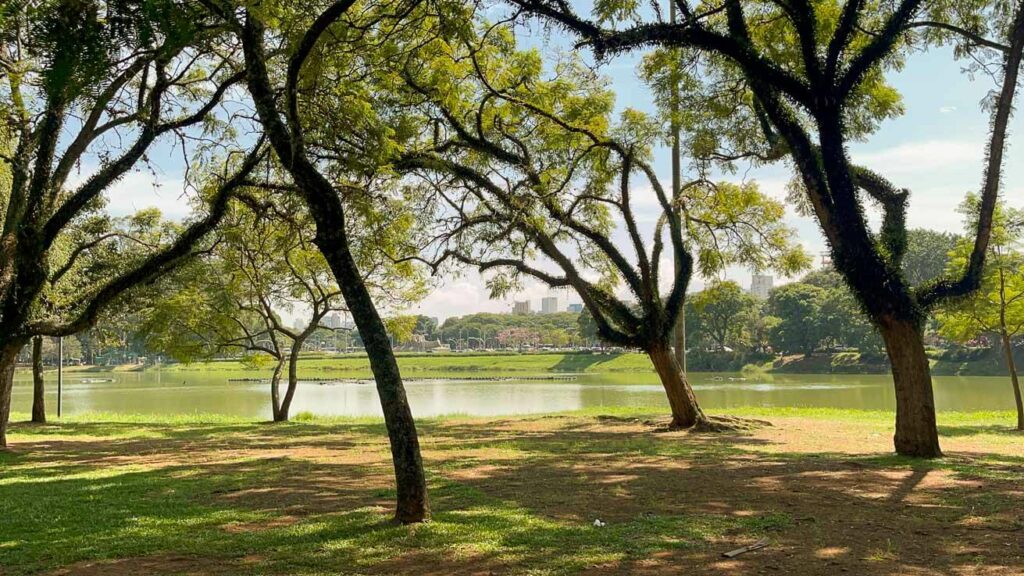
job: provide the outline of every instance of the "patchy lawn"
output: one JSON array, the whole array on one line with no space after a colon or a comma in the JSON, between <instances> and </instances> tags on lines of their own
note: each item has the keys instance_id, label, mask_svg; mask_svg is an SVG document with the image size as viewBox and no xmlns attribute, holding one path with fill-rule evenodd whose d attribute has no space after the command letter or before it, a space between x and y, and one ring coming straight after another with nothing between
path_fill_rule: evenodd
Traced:
<instances>
[{"instance_id":1,"label":"patchy lawn","mask_svg":"<svg viewBox=\"0 0 1024 576\"><path fill-rule=\"evenodd\" d=\"M1007 429L1007 414L940 414L945 460L917 461L890 456L890 414L848 411L751 409L730 412L759 421L749 431L721 434L668 432L643 416L619 410L612 416L589 413L508 419L442 419L420 423L434 515L430 523L408 527L390 525L392 478L383 424L368 420L311 419L282 426L216 417L175 418L95 416L49 426L13 425L12 452L0 454L0 574L110 575L131 574L819 574L1024 574L1024 436ZM770 546L727 560L720 553L764 539Z\"/></svg>"}]
</instances>

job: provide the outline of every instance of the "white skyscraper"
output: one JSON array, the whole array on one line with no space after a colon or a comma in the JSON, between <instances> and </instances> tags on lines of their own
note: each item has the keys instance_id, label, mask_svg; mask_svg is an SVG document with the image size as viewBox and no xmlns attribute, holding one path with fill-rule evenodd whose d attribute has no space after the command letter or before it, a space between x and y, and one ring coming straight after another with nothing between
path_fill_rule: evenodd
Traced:
<instances>
[{"instance_id":1,"label":"white skyscraper","mask_svg":"<svg viewBox=\"0 0 1024 576\"><path fill-rule=\"evenodd\" d=\"M541 299L541 314L553 314L559 312L558 301L558 297L546 297Z\"/></svg>"},{"instance_id":2,"label":"white skyscraper","mask_svg":"<svg viewBox=\"0 0 1024 576\"><path fill-rule=\"evenodd\" d=\"M759 274L753 274L750 292L754 297L763 300L767 299L769 294L773 287L773 277L769 275Z\"/></svg>"},{"instance_id":3,"label":"white skyscraper","mask_svg":"<svg viewBox=\"0 0 1024 576\"><path fill-rule=\"evenodd\" d=\"M321 322L321 324L328 328L333 329L337 329L342 327L342 319L341 314L337 312L333 312L326 316Z\"/></svg>"}]
</instances>

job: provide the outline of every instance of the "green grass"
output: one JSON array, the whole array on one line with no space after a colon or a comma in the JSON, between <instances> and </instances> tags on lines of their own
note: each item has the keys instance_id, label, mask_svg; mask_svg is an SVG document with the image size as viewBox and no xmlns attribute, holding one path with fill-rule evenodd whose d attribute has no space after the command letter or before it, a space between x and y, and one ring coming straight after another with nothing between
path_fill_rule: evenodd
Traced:
<instances>
[{"instance_id":1,"label":"green grass","mask_svg":"<svg viewBox=\"0 0 1024 576\"><path fill-rule=\"evenodd\" d=\"M575 373L594 372L652 372L651 364L646 355L637 353L593 354L561 353L519 353L465 354L438 353L434 354L398 354L398 361L403 374L414 375L459 372L487 372L491 373L514 372L544 373L551 372ZM300 359L300 369L304 374L329 373L345 373L357 375L370 375L369 360L363 355L343 355L336 357L314 357ZM211 371L242 372L248 369L242 362L226 360L185 364L169 364L161 366L161 370L170 372Z\"/></svg>"},{"instance_id":2,"label":"green grass","mask_svg":"<svg viewBox=\"0 0 1024 576\"><path fill-rule=\"evenodd\" d=\"M419 550L432 554L442 551L456 559L485 556L521 566L529 574L574 574L592 565L646 555L654 551L696 547L725 532L763 534L790 524L785 513L736 518L708 515L646 515L598 529L586 522L566 522L541 516L516 503L492 497L479 490L434 476L430 484L435 513L430 524L409 528L390 525L386 511L370 506L307 518L293 525L252 532L225 532L225 525L266 523L279 515L275 512L224 503L216 495L236 493L285 479L310 465L285 458L270 460L244 458L222 463L151 468L144 465L93 465L75 460L131 451L128 446L149 440L179 447L214 441L234 444L255 436L274 443L292 436L326 436L344 431L348 437L382 437L384 427L374 419L316 418L274 427L225 416L165 416L87 414L39 427L19 426L13 434L14 444L39 439L91 443L104 438L102 450L83 446L82 453L0 453L0 501L5 502L0 529L0 562L4 575L31 574L81 562L143 557L173 550L174 554L232 561L253 554L261 555L260 570L293 574L333 573L328 567L349 565L358 570ZM600 445L601 449L647 454L642 442ZM543 447L564 454L581 453L587 446L570 442ZM526 440L522 449L538 452L540 448ZM392 498L391 490L374 492L377 497ZM350 467L344 474L361 474L369 471ZM481 441L478 446L496 447L494 442ZM428 429L440 421L424 421ZM476 445L461 443L462 451Z\"/></svg>"},{"instance_id":3,"label":"green grass","mask_svg":"<svg viewBox=\"0 0 1024 576\"><path fill-rule=\"evenodd\" d=\"M260 574L406 573L409 561L421 566L451 566L453 572L485 567L497 573L538 575L587 573L595 565L629 566L663 554L718 556L713 543L787 537L798 521L789 509L766 504L743 514L681 510L635 488L628 503L647 507L623 511L602 528L592 526L594 511L584 508L585 517L567 517L560 498L584 502L615 487L587 474L571 476L564 494L501 489L519 482L534 483L574 462L684 461L713 468L726 460L745 467L762 458L827 469L855 459L869 470L949 470L966 477L1001 481L1024 464L1024 458L993 455L922 462L879 454L864 456L772 452L768 457L740 437L675 440L657 434L590 431L595 423L655 417L649 410L604 408L553 415L485 421L473 417L421 420L434 515L431 522L410 528L389 524L390 488L384 425L377 418L322 418L304 414L291 424L275 425L207 414L174 416L85 414L45 426L15 425L11 436L16 452L0 454L0 572L5 576L43 573L82 562L169 556L197 564L177 571ZM803 418L884 433L891 425L892 413L847 410L743 408L728 411L736 416ZM1010 413L940 413L944 436L987 442L1022 442L999 425ZM1011 502L995 491L985 494L950 492L946 503L981 515L1002 513ZM456 472L494 462L517 472L507 479L460 480ZM292 454L300 446L328 450L342 460ZM868 557L876 561L894 561L890 554ZM259 498L260 489L277 489L270 497ZM295 502L313 509L296 512Z\"/></svg>"}]
</instances>

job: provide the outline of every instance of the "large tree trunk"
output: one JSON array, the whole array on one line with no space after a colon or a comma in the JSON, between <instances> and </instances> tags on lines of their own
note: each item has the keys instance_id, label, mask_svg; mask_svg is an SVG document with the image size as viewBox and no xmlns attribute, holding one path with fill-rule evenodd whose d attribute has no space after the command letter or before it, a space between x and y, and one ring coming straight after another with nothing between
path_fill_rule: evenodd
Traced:
<instances>
[{"instance_id":1,"label":"large tree trunk","mask_svg":"<svg viewBox=\"0 0 1024 576\"><path fill-rule=\"evenodd\" d=\"M1014 359L1012 341L1007 333L1004 330L1001 335L1008 369L1010 376L1014 394L1017 412L1017 430L1024 431L1024 400L1022 400L1022 393Z\"/></svg>"},{"instance_id":2,"label":"large tree trunk","mask_svg":"<svg viewBox=\"0 0 1024 576\"><path fill-rule=\"evenodd\" d=\"M45 387L43 369L42 351L43 345L43 338L39 336L33 338L32 357L33 389L32 422L37 423L46 423L45 395Z\"/></svg>"},{"instance_id":3,"label":"large tree trunk","mask_svg":"<svg viewBox=\"0 0 1024 576\"><path fill-rule=\"evenodd\" d=\"M399 369L385 326L379 315L348 247L347 239L338 224L343 219L320 221L326 214L313 208L313 212L318 221L317 244L331 267L342 290L345 301L361 336L369 359L389 436L397 486L396 521L403 523L421 522L429 516L427 489L416 428Z\"/></svg>"},{"instance_id":4,"label":"large tree trunk","mask_svg":"<svg viewBox=\"0 0 1024 576\"><path fill-rule=\"evenodd\" d=\"M416 429L399 370L386 330L351 252L347 235L344 207L334 184L306 157L299 134L291 134L291 129L299 131L298 124L301 120L294 114L288 119L297 126L290 127L282 120L266 67L262 24L248 13L242 36L247 84L257 112L278 157L297 185L315 221L316 227L315 243L329 264L364 343L376 384L389 436L397 486L397 502L395 520L402 523L420 522L428 517L427 489ZM344 3L337 3L317 20L321 33L332 20L348 9Z\"/></svg>"},{"instance_id":5,"label":"large tree trunk","mask_svg":"<svg viewBox=\"0 0 1024 576\"><path fill-rule=\"evenodd\" d=\"M925 352L922 329L912 322L904 320L892 320L881 324L880 328L891 364L896 398L896 421L894 441L896 451L899 455L930 458L942 456L938 438L935 408L929 362Z\"/></svg>"},{"instance_id":6,"label":"large tree trunk","mask_svg":"<svg viewBox=\"0 0 1024 576\"><path fill-rule=\"evenodd\" d=\"M671 427L676 428L688 428L706 422L706 418L699 406L692 388L676 357L667 345L661 344L655 346L648 350L648 354L667 394L672 414L672 420Z\"/></svg>"},{"instance_id":7,"label":"large tree trunk","mask_svg":"<svg viewBox=\"0 0 1024 576\"><path fill-rule=\"evenodd\" d=\"M281 403L280 410L280 417L279 421L288 421L290 409L297 387L298 378L297 377L297 364L302 346L301 340L294 343L290 352L288 371L288 384L285 395Z\"/></svg>"},{"instance_id":8,"label":"large tree trunk","mask_svg":"<svg viewBox=\"0 0 1024 576\"><path fill-rule=\"evenodd\" d=\"M274 422L282 421L280 416L281 408L279 385L284 363L282 358L276 363L270 382L271 388L272 412L272 418Z\"/></svg>"},{"instance_id":9,"label":"large tree trunk","mask_svg":"<svg viewBox=\"0 0 1024 576\"><path fill-rule=\"evenodd\" d=\"M6 434L11 408L11 401L14 373L18 354L20 347L9 346L0 350L0 449L7 448L7 443Z\"/></svg>"}]
</instances>

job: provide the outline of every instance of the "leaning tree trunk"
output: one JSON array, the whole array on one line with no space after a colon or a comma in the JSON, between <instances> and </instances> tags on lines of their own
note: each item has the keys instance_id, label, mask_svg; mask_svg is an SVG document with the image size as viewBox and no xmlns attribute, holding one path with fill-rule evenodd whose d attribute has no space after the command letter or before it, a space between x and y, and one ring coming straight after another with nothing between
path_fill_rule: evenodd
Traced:
<instances>
[{"instance_id":1,"label":"leaning tree trunk","mask_svg":"<svg viewBox=\"0 0 1024 576\"><path fill-rule=\"evenodd\" d=\"M257 113L275 151L302 194L316 225L315 243L328 263L342 291L342 295L363 340L369 359L389 436L397 487L397 502L395 520L402 523L421 522L429 516L427 489L416 429L399 370L384 324L378 313L351 251L347 236L344 206L334 185L305 155L300 134L294 134L283 122L276 103L277 94L271 89L263 45L263 26L248 13L242 39L245 58L246 81ZM320 16L343 13L347 5L337 2L332 10ZM290 120L296 124L300 122L294 110ZM327 24L329 18L317 22Z\"/></svg>"},{"instance_id":2,"label":"leaning tree trunk","mask_svg":"<svg viewBox=\"0 0 1024 576\"><path fill-rule=\"evenodd\" d=\"M11 402L14 374L18 353L21 347L13 346L9 346L4 348L0 349L0 449L7 447L6 431L11 409Z\"/></svg>"},{"instance_id":3,"label":"leaning tree trunk","mask_svg":"<svg viewBox=\"0 0 1024 576\"><path fill-rule=\"evenodd\" d=\"M665 344L659 344L654 346L647 352L666 392L672 413L671 428L689 428L707 421L697 401L694 393L680 364L670 348Z\"/></svg>"},{"instance_id":4,"label":"leaning tree trunk","mask_svg":"<svg viewBox=\"0 0 1024 576\"><path fill-rule=\"evenodd\" d=\"M421 522L429 516L426 482L415 424L397 362L385 326L378 313L352 255L342 225L343 217L332 216L314 207L312 211L317 221L316 243L328 262L340 286L347 306L359 331L369 359L389 436L397 486L397 504L395 520L402 523Z\"/></svg>"},{"instance_id":5,"label":"leaning tree trunk","mask_svg":"<svg viewBox=\"0 0 1024 576\"><path fill-rule=\"evenodd\" d=\"M285 395L281 403L279 413L279 421L288 421L290 409L297 387L297 364L303 343L302 339L294 342L289 356L288 377L288 385L286 389Z\"/></svg>"},{"instance_id":6,"label":"leaning tree trunk","mask_svg":"<svg viewBox=\"0 0 1024 576\"><path fill-rule=\"evenodd\" d=\"M278 360L270 381L272 406L272 418L274 422L282 421L280 417L281 407L279 388L281 375L283 371L283 360Z\"/></svg>"},{"instance_id":7,"label":"leaning tree trunk","mask_svg":"<svg viewBox=\"0 0 1024 576\"><path fill-rule=\"evenodd\" d=\"M891 364L896 398L896 421L894 441L896 451L899 455L930 458L942 456L938 438L935 407L929 363L924 346L923 331L912 321L894 319L880 324L880 329Z\"/></svg>"},{"instance_id":8,"label":"leaning tree trunk","mask_svg":"<svg viewBox=\"0 0 1024 576\"><path fill-rule=\"evenodd\" d=\"M1024 400L1022 400L1022 393L1014 359L1012 341L1007 333L1004 330L1001 334L1008 368L1014 393L1017 412L1017 430L1024 431Z\"/></svg>"},{"instance_id":9,"label":"leaning tree trunk","mask_svg":"<svg viewBox=\"0 0 1024 576\"><path fill-rule=\"evenodd\" d=\"M43 371L43 363L42 356L43 338L38 336L33 338L32 357L33 389L32 422L37 423L46 423L45 395L45 387Z\"/></svg>"}]
</instances>

